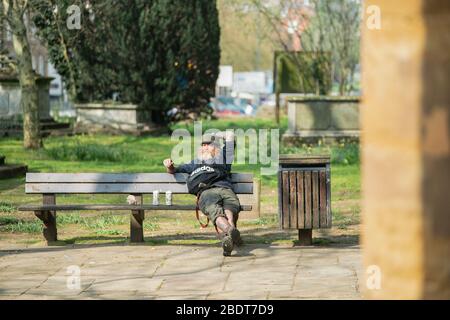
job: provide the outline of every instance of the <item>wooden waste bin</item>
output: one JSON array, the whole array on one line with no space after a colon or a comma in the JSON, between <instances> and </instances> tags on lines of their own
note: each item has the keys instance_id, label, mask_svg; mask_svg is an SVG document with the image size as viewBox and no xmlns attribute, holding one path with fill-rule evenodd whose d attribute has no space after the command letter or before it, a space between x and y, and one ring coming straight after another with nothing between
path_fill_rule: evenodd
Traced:
<instances>
[{"instance_id":1,"label":"wooden waste bin","mask_svg":"<svg viewBox=\"0 0 450 320\"><path fill-rule=\"evenodd\" d=\"M281 229L299 229L299 245L312 245L312 229L331 228L332 223L331 210L331 193L330 160L330 156L304 156L293 154L287 155L280 155L279 161L278 184L279 221Z\"/></svg>"}]
</instances>

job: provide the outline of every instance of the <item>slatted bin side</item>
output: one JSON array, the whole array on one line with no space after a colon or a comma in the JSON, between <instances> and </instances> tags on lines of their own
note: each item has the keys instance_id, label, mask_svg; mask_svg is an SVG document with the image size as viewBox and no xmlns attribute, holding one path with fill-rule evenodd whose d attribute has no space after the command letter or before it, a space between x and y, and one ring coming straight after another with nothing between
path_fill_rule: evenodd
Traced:
<instances>
[{"instance_id":1,"label":"slatted bin side","mask_svg":"<svg viewBox=\"0 0 450 320\"><path fill-rule=\"evenodd\" d=\"M298 194L297 189L297 175L295 171L282 171L280 175L280 179L282 187L281 191L282 207L282 212L287 213L282 215L280 221L283 229L297 229L298 227L299 214L298 213L298 203L297 198Z\"/></svg>"},{"instance_id":2,"label":"slatted bin side","mask_svg":"<svg viewBox=\"0 0 450 320\"><path fill-rule=\"evenodd\" d=\"M288 229L290 228L289 223L289 214L290 210L289 203L289 172L287 171L280 171L279 175L280 183L281 196L280 198L281 204L281 208L282 208L280 212L281 213L280 220L281 227L284 229Z\"/></svg>"},{"instance_id":3,"label":"slatted bin side","mask_svg":"<svg viewBox=\"0 0 450 320\"><path fill-rule=\"evenodd\" d=\"M329 158L325 158L321 164L317 159L313 159L309 162L310 158L301 158L296 163L292 157L285 164L281 161L278 175L279 189L279 205L280 227L283 229L308 229L331 228L331 219L330 196L331 195Z\"/></svg>"},{"instance_id":4,"label":"slatted bin side","mask_svg":"<svg viewBox=\"0 0 450 320\"><path fill-rule=\"evenodd\" d=\"M329 203L330 199L328 197L330 190L329 184L327 181L327 170L320 170L319 173L319 214L320 228L331 228L331 211Z\"/></svg>"}]
</instances>

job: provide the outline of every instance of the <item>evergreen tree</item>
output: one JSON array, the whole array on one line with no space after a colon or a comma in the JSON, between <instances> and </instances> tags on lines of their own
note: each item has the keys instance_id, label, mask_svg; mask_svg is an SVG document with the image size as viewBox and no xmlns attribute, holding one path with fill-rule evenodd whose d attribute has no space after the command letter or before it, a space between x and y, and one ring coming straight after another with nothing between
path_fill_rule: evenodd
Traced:
<instances>
[{"instance_id":1,"label":"evergreen tree","mask_svg":"<svg viewBox=\"0 0 450 320\"><path fill-rule=\"evenodd\" d=\"M118 0L113 2L105 0L93 2L88 9L83 1L61 0L37 1L35 21L41 36L48 44L50 56L58 71L64 78L74 99L78 101L94 101L110 99L114 92L118 94L121 101L135 103L152 111L152 120L159 124L206 115L212 111L207 105L214 94L215 83L219 72L220 52L219 42L220 33L216 0L193 0L180 4L180 0L138 0L134 1ZM80 6L82 13L80 30L68 30L65 25L68 17L67 7L74 4ZM177 110L174 116L169 116L167 111L173 108ZM55 6L59 8L55 15Z\"/></svg>"},{"instance_id":2,"label":"evergreen tree","mask_svg":"<svg viewBox=\"0 0 450 320\"><path fill-rule=\"evenodd\" d=\"M111 63L114 59L115 50L113 50L114 43L111 39L111 20L115 15L114 7L107 5L105 1L95 3L87 7L85 1L79 0L34 0L33 5L34 12L33 20L39 31L39 36L47 42L50 59L55 66L59 74L63 77L72 99L78 102L94 101L110 98L112 93L118 87L112 76ZM81 29L67 27L67 22L71 17L71 13L67 11L70 6L77 6L80 10Z\"/></svg>"}]
</instances>

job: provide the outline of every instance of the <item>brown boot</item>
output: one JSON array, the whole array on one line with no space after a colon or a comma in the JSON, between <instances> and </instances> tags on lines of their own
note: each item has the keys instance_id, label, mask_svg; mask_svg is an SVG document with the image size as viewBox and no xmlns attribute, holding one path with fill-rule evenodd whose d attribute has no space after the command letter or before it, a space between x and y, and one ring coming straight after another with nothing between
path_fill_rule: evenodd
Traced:
<instances>
[{"instance_id":1,"label":"brown boot","mask_svg":"<svg viewBox=\"0 0 450 320\"><path fill-rule=\"evenodd\" d=\"M229 233L230 233L231 236L234 244L235 245L238 247L242 246L243 245L243 241L240 235L240 233L238 229L232 227Z\"/></svg>"},{"instance_id":2,"label":"brown boot","mask_svg":"<svg viewBox=\"0 0 450 320\"><path fill-rule=\"evenodd\" d=\"M233 240L230 234L225 234L222 239L223 256L231 256L231 253L234 247L233 242Z\"/></svg>"}]
</instances>

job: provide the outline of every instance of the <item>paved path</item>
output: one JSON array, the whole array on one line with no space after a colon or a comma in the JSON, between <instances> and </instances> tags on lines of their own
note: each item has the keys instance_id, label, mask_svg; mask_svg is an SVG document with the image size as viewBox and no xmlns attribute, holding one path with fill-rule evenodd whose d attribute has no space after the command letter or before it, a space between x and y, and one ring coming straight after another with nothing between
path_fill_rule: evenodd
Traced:
<instances>
[{"instance_id":1,"label":"paved path","mask_svg":"<svg viewBox=\"0 0 450 320\"><path fill-rule=\"evenodd\" d=\"M270 245L247 245L234 252L232 257L222 257L220 246L208 245L159 246L139 245L104 245L26 248L18 250L0 250L0 299L306 299L360 299L358 280L361 273L360 248L356 246L338 247L294 247ZM76 278L76 271L80 271L80 278Z\"/></svg>"}]
</instances>

